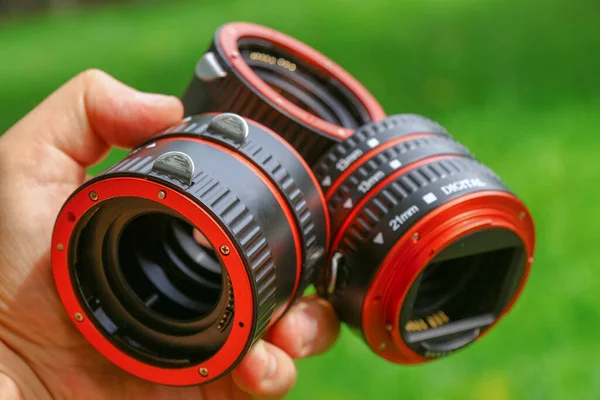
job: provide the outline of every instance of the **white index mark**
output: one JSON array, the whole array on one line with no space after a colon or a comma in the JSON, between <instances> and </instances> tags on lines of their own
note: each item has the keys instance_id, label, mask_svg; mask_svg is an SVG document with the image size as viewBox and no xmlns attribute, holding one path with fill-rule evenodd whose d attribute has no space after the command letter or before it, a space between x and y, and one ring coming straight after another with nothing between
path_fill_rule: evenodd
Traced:
<instances>
[{"instance_id":1,"label":"white index mark","mask_svg":"<svg viewBox=\"0 0 600 400\"><path fill-rule=\"evenodd\" d=\"M330 176L326 176L321 182L322 185L325 186L330 186L332 182L331 183L331 178Z\"/></svg>"},{"instance_id":2,"label":"white index mark","mask_svg":"<svg viewBox=\"0 0 600 400\"><path fill-rule=\"evenodd\" d=\"M343 203L343 207L346 208L351 208L353 207L353 203L351 198L349 198Z\"/></svg>"},{"instance_id":3,"label":"white index mark","mask_svg":"<svg viewBox=\"0 0 600 400\"><path fill-rule=\"evenodd\" d=\"M373 240L373 242L378 244L382 244L384 243L383 236L381 232L379 232L375 237Z\"/></svg>"},{"instance_id":4,"label":"white index mark","mask_svg":"<svg viewBox=\"0 0 600 400\"><path fill-rule=\"evenodd\" d=\"M373 148L379 145L381 143L375 138L371 138L365 143L371 148Z\"/></svg>"},{"instance_id":5,"label":"white index mark","mask_svg":"<svg viewBox=\"0 0 600 400\"><path fill-rule=\"evenodd\" d=\"M388 165L389 165L389 167L395 170L395 169L399 168L402 164L399 160L395 159L393 160L391 160Z\"/></svg>"},{"instance_id":6,"label":"white index mark","mask_svg":"<svg viewBox=\"0 0 600 400\"><path fill-rule=\"evenodd\" d=\"M428 193L421 198L428 204L430 204L436 201L437 201L437 197L432 193L430 192Z\"/></svg>"},{"instance_id":7,"label":"white index mark","mask_svg":"<svg viewBox=\"0 0 600 400\"><path fill-rule=\"evenodd\" d=\"M147 149L152 148L156 146L156 145L155 141L154 143L152 143L146 146Z\"/></svg>"}]
</instances>

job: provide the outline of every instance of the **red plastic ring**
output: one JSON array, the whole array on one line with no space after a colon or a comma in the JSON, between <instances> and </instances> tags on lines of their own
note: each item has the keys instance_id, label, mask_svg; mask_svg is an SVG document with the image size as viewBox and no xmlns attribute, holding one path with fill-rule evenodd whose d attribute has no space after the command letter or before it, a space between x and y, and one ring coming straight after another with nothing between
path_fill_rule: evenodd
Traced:
<instances>
[{"instance_id":1,"label":"red plastic ring","mask_svg":"<svg viewBox=\"0 0 600 400\"><path fill-rule=\"evenodd\" d=\"M393 362L405 364L415 364L434 360L416 353L405 344L401 336L400 327L400 314L404 300L414 281L429 262L446 247L460 238L476 231L493 227L506 229L516 234L522 241L525 247L526 259L525 271L517 291L496 321L479 336L478 340L494 326L512 307L523 289L530 271L535 244L535 236L532 218L521 201L512 194L496 191L486 191L471 194L454 200L432 211L411 228L394 246L382 263L368 290L363 306L362 315L362 326L365 338L371 349L381 356Z\"/></svg>"},{"instance_id":2,"label":"red plastic ring","mask_svg":"<svg viewBox=\"0 0 600 400\"><path fill-rule=\"evenodd\" d=\"M338 126L321 119L297 106L280 95L258 76L248 65L240 55L238 42L241 38L250 37L265 40L275 44L307 63L311 65L324 74L335 77L343 85L351 91L362 104L374 121L385 118L386 114L374 97L353 77L345 70L321 53L307 45L293 38L275 30L255 24L238 22L224 25L218 32L218 40L226 58L242 77L265 98L272 104L277 106L293 118L318 131L333 137L341 141L351 136L355 131Z\"/></svg>"},{"instance_id":3,"label":"red plastic ring","mask_svg":"<svg viewBox=\"0 0 600 400\"><path fill-rule=\"evenodd\" d=\"M150 381L163 384L181 386L205 383L227 372L243 353L251 339L252 318L255 312L252 290L245 266L233 243L220 225L203 208L181 193L159 183L139 178L119 177L98 181L75 193L59 214L53 234L52 243L52 256L53 274L60 297L71 319L87 340L102 354L116 365L134 375ZM71 236L80 218L91 208L106 200L120 197L137 197L151 200L176 210L202 231L213 247L217 249L224 245L232 250L227 256L227 269L236 298L236 311L233 316L233 325L227 341L219 351L209 359L197 365L183 368L163 368L147 364L136 359L125 353L108 340L92 322L85 306L80 301L75 291L69 267L69 259ZM92 200L89 194L93 191L98 195L97 200ZM208 371L206 376L200 375L199 368Z\"/></svg>"}]
</instances>

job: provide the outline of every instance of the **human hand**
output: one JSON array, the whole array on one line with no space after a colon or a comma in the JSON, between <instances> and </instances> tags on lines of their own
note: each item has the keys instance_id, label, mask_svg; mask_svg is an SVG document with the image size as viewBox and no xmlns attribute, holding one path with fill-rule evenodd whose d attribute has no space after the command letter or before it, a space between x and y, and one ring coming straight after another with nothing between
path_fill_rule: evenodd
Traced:
<instances>
[{"instance_id":1,"label":"human hand","mask_svg":"<svg viewBox=\"0 0 600 400\"><path fill-rule=\"evenodd\" d=\"M52 279L50 260L50 242L54 221L64 201L86 179L86 168L99 162L106 154L111 146L132 147L164 129L181 121L184 109L178 99L166 96L140 93L118 82L104 73L92 70L79 75L59 89L0 138L0 399L179 399L273 399L282 397L292 388L296 379L296 370L292 359L321 353L331 346L339 333L339 322L329 304L316 297L303 298L269 331L268 339L257 344L231 374L205 386L181 388L161 386L138 379L113 365L91 347L75 328L62 307Z\"/></svg>"}]
</instances>

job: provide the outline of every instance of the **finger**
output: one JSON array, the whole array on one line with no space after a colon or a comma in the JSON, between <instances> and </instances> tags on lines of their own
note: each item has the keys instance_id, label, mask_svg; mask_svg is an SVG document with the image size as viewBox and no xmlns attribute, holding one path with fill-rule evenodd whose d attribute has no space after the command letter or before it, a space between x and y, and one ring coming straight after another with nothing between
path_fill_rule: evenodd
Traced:
<instances>
[{"instance_id":1,"label":"finger","mask_svg":"<svg viewBox=\"0 0 600 400\"><path fill-rule=\"evenodd\" d=\"M292 359L282 350L272 344L260 340L248 353L239 365L232 371L232 378L236 385L249 394L255 399L277 399L281 398L287 394L295 384L297 376L296 368Z\"/></svg>"},{"instance_id":2,"label":"finger","mask_svg":"<svg viewBox=\"0 0 600 400\"><path fill-rule=\"evenodd\" d=\"M331 305L326 300L314 295L303 298L288 311L279 322L274 325L268 333L267 340L279 347L295 358L300 358L322 353L331 347L339 335L340 323Z\"/></svg>"},{"instance_id":3,"label":"finger","mask_svg":"<svg viewBox=\"0 0 600 400\"><path fill-rule=\"evenodd\" d=\"M211 244L203 233L197 229L193 229L193 237L195 241L199 244L204 247L209 248L211 247Z\"/></svg>"},{"instance_id":4,"label":"finger","mask_svg":"<svg viewBox=\"0 0 600 400\"><path fill-rule=\"evenodd\" d=\"M136 145L159 131L179 122L183 116L183 107L177 98L169 96L141 93L123 84L101 71L90 70L80 74L68 82L51 95L7 132L4 136L16 148L26 148L30 157L45 157L49 147L57 149L85 167L95 164L102 158L111 145L128 148Z\"/></svg>"}]
</instances>

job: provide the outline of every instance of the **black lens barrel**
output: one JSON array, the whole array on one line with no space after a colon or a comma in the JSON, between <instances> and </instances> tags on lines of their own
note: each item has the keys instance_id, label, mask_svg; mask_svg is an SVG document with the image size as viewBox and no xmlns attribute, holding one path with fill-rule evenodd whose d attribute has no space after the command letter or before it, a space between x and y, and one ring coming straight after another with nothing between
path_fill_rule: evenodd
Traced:
<instances>
[{"instance_id":1,"label":"black lens barrel","mask_svg":"<svg viewBox=\"0 0 600 400\"><path fill-rule=\"evenodd\" d=\"M263 127L232 114L196 116L141 145L122 161L81 187L80 191L101 180L125 177L155 181L183 194L206 210L233 239L237 249L202 248L193 238L193 226L178 211L153 201L134 197L118 198L102 201L82 218L73 237L71 263L81 299L93 316L95 325L117 346L127 353L149 364L166 367L182 367L199 362L214 355L227 339L231 317L235 310L235 294L229 282L226 254L235 251L241 255L251 281L256 312L245 325L254 332L248 347L262 336L276 310L292 303L312 280L315 268L324 259L327 242L325 213L317 183L294 150ZM247 129L244 135L237 135L239 127ZM237 134L227 135L227 130L232 130ZM196 226L200 233L206 227Z\"/></svg>"}]
</instances>

